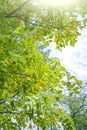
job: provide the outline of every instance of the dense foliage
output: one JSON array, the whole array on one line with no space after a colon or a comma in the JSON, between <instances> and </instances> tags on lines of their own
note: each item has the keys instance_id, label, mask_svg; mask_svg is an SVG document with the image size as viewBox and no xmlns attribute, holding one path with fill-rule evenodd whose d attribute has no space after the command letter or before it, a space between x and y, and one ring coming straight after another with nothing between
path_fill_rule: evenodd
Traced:
<instances>
[{"instance_id":1,"label":"dense foliage","mask_svg":"<svg viewBox=\"0 0 87 130\"><path fill-rule=\"evenodd\" d=\"M60 63L59 59L50 58L44 53L40 49L41 47L46 48L53 40L56 44L56 47L59 49L68 45L69 44L73 46L75 43L79 34L79 30L86 26L86 22L85 18L82 20L77 19L78 14L85 17L86 11L85 6L86 8L87 2L84 0L73 4L71 8L63 5L53 8L48 4L42 4L40 0L25 0L27 1L19 0L0 0L0 16L1 14L0 23L0 128L3 128L5 130L10 129L19 130L23 128L33 129L35 126L39 130L39 128L45 130L53 126L57 128L62 128L62 127L66 130L74 130L74 124L73 120L64 110L61 106L60 100L65 94L64 90L68 87L69 89L73 89L73 93L79 93L80 86L81 82L74 76L68 77L74 82L70 84L67 80L67 73L64 67Z\"/></svg>"}]
</instances>

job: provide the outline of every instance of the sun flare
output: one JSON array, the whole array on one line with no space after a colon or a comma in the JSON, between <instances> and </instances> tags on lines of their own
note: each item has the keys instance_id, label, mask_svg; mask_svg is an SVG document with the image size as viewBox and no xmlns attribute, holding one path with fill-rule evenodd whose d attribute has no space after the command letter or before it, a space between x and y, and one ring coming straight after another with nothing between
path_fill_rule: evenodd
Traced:
<instances>
[{"instance_id":1,"label":"sun flare","mask_svg":"<svg viewBox=\"0 0 87 130\"><path fill-rule=\"evenodd\" d=\"M46 4L53 6L57 6L58 5L62 6L74 4L72 3L76 1L74 0L43 0L43 3Z\"/></svg>"}]
</instances>

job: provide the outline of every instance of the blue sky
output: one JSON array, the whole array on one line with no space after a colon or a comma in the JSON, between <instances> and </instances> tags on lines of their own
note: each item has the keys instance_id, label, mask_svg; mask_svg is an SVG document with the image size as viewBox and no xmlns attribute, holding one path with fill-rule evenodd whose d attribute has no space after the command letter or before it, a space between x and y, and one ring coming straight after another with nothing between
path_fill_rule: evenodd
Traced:
<instances>
[{"instance_id":1,"label":"blue sky","mask_svg":"<svg viewBox=\"0 0 87 130\"><path fill-rule=\"evenodd\" d=\"M74 47L69 46L65 48L62 49L62 52L59 51L55 49L56 47L55 43L49 44L51 45L47 48L51 49L51 51L50 56L52 57L56 57L60 59L62 65L66 67L66 69L68 69L72 71L77 75L79 79L86 80L87 80L87 27L80 32L82 33L81 36L78 37L78 41L75 45Z\"/></svg>"}]
</instances>

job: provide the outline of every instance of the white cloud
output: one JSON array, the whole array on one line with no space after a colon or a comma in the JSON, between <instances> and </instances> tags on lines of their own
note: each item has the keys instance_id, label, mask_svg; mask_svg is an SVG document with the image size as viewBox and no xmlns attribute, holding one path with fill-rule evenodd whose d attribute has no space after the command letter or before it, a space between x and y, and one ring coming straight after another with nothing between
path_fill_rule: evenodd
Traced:
<instances>
[{"instance_id":1,"label":"white cloud","mask_svg":"<svg viewBox=\"0 0 87 130\"><path fill-rule=\"evenodd\" d=\"M56 47L55 43L50 44L49 49L50 49L52 50L50 54L51 57L58 57L61 61L62 65L63 65L68 69L74 71L79 77L80 78L86 80L87 80L87 28L86 28L82 31L82 35L78 38L78 42L76 43L75 47L67 46L66 48L62 49L62 52L59 51L55 49Z\"/></svg>"}]
</instances>

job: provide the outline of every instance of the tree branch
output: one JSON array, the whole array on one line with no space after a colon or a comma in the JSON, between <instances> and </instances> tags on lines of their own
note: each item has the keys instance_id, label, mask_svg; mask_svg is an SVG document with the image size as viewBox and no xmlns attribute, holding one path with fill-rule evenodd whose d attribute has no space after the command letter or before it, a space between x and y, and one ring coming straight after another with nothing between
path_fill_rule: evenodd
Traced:
<instances>
[{"instance_id":1,"label":"tree branch","mask_svg":"<svg viewBox=\"0 0 87 130\"><path fill-rule=\"evenodd\" d=\"M19 94L19 91L17 90L15 90L15 94L11 97L9 98L12 99L17 95ZM0 105L6 102L7 101L9 100L3 99L0 100Z\"/></svg>"},{"instance_id":2,"label":"tree branch","mask_svg":"<svg viewBox=\"0 0 87 130\"><path fill-rule=\"evenodd\" d=\"M10 111L6 111L2 112L0 110L0 114L21 114L23 112L19 112L13 111L14 112Z\"/></svg>"},{"instance_id":3,"label":"tree branch","mask_svg":"<svg viewBox=\"0 0 87 130\"><path fill-rule=\"evenodd\" d=\"M6 100L2 99L1 101L0 99L0 105L4 103Z\"/></svg>"},{"instance_id":4,"label":"tree branch","mask_svg":"<svg viewBox=\"0 0 87 130\"><path fill-rule=\"evenodd\" d=\"M18 15L20 16L16 15L6 15L5 18L16 18L22 20L24 20L20 17L24 15Z\"/></svg>"},{"instance_id":5,"label":"tree branch","mask_svg":"<svg viewBox=\"0 0 87 130\"><path fill-rule=\"evenodd\" d=\"M74 112L74 115L73 113L72 118L75 118L76 114L80 111L80 109L86 106L87 106L87 104L84 104L80 106L76 112Z\"/></svg>"},{"instance_id":6,"label":"tree branch","mask_svg":"<svg viewBox=\"0 0 87 130\"><path fill-rule=\"evenodd\" d=\"M23 3L13 11L10 13L5 13L6 16L11 16L12 15L22 8L29 0L27 0Z\"/></svg>"},{"instance_id":7,"label":"tree branch","mask_svg":"<svg viewBox=\"0 0 87 130\"><path fill-rule=\"evenodd\" d=\"M20 114L25 113L26 114L30 114L30 112L26 112L22 111L18 112L19 111L0 111L0 114Z\"/></svg>"}]
</instances>

